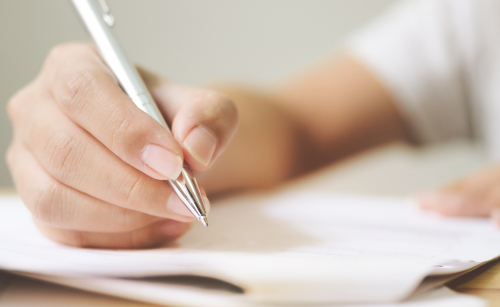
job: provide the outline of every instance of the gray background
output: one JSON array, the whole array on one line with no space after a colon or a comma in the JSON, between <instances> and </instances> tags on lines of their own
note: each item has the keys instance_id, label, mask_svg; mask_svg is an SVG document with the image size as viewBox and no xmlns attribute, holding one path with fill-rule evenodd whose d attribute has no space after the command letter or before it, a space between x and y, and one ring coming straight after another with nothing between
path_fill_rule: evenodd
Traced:
<instances>
[{"instance_id":1,"label":"gray background","mask_svg":"<svg viewBox=\"0 0 500 307\"><path fill-rule=\"evenodd\" d=\"M242 83L265 87L272 86L315 61L334 53L345 35L363 24L395 0L162 0L107 0L117 20L115 33L132 60L173 80L198 85L214 82ZM5 105L11 95L36 76L49 49L60 42L88 39L68 0L0 0L0 187L13 185L3 157L11 137L11 127L5 111Z\"/></svg>"}]
</instances>

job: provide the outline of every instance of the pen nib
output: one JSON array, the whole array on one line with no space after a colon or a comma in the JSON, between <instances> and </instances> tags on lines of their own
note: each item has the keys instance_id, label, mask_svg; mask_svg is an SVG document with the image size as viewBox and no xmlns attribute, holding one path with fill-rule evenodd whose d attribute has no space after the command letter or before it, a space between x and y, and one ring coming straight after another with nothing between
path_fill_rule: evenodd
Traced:
<instances>
[{"instance_id":1,"label":"pen nib","mask_svg":"<svg viewBox=\"0 0 500 307\"><path fill-rule=\"evenodd\" d=\"M200 218L200 222L206 227L208 227L208 221L206 216L204 215L203 214Z\"/></svg>"}]
</instances>

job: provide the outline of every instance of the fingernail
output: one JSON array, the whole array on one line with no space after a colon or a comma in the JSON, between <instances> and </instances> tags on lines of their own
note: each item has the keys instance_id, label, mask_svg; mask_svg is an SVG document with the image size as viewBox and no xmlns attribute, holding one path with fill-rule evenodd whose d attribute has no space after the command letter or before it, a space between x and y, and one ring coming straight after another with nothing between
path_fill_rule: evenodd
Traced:
<instances>
[{"instance_id":1,"label":"fingernail","mask_svg":"<svg viewBox=\"0 0 500 307\"><path fill-rule=\"evenodd\" d=\"M216 149L217 144L217 140L213 134L205 128L201 126L198 126L191 131L185 139L183 144L188 151L197 161L205 166L209 164Z\"/></svg>"},{"instance_id":2,"label":"fingernail","mask_svg":"<svg viewBox=\"0 0 500 307\"><path fill-rule=\"evenodd\" d=\"M145 148L142 153L141 158L144 163L151 168L157 172L168 178L173 179L177 179L181 173L182 167L183 162L181 157L166 149L160 146L152 144L148 144Z\"/></svg>"},{"instance_id":3,"label":"fingernail","mask_svg":"<svg viewBox=\"0 0 500 307\"><path fill-rule=\"evenodd\" d=\"M194 216L193 215L176 194L172 194L169 199L169 200L167 204L167 210L172 213L188 217L194 218Z\"/></svg>"},{"instance_id":4,"label":"fingernail","mask_svg":"<svg viewBox=\"0 0 500 307\"><path fill-rule=\"evenodd\" d=\"M448 211L455 210L460 207L463 203L463 198L457 195L446 194L432 193L424 194L417 197L417 201L422 209L429 210L444 209Z\"/></svg>"}]
</instances>

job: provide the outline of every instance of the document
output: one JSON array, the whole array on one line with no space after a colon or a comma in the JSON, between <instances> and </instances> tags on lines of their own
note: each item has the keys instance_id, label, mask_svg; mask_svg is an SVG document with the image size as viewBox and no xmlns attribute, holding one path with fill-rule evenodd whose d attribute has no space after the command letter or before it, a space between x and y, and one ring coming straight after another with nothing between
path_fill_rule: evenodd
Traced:
<instances>
[{"instance_id":1,"label":"document","mask_svg":"<svg viewBox=\"0 0 500 307\"><path fill-rule=\"evenodd\" d=\"M230 198L215 204L210 214L210 228L197 225L174 245L148 250L104 250L72 248L54 243L40 235L33 225L29 213L17 197L0 197L0 269L53 278L66 278L83 287L85 280L93 280L95 284L106 283L106 279L122 284L120 292L135 282L148 282L159 287L180 290L212 298L214 303L205 306L240 306L286 304L324 304L394 302L404 300L412 294L426 276L451 274L467 270L500 256L500 232L487 219L465 218L444 218L420 212L410 200L321 194L298 191ZM194 299L186 295L184 299Z\"/></svg>"},{"instance_id":2,"label":"document","mask_svg":"<svg viewBox=\"0 0 500 307\"><path fill-rule=\"evenodd\" d=\"M184 288L179 285L171 284L152 283L141 281L118 279L81 278L49 276L45 275L41 276L32 275L32 277L59 284L93 292L102 293L114 296L161 305L176 306L251 307L268 307L287 306L282 304L276 305L259 302L255 303L245 300L240 296L232 296L215 291L211 292L197 291L193 289ZM488 302L479 297L457 293L445 287L431 290L403 302L385 303L346 304L340 303L322 304L316 306L327 307L446 307L484 307L488 306Z\"/></svg>"}]
</instances>

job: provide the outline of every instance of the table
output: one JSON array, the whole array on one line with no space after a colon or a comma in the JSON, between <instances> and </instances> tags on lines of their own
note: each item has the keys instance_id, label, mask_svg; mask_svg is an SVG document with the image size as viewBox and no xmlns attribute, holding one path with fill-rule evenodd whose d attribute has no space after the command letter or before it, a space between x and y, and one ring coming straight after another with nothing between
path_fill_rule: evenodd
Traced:
<instances>
[{"instance_id":1,"label":"table","mask_svg":"<svg viewBox=\"0 0 500 307\"><path fill-rule=\"evenodd\" d=\"M490 302L490 305L495 307L500 306L500 259L493 262L468 274L467 274L448 284L450 288L458 292L477 295L486 299Z\"/></svg>"},{"instance_id":2,"label":"table","mask_svg":"<svg viewBox=\"0 0 500 307\"><path fill-rule=\"evenodd\" d=\"M456 141L451 143L420 149L413 148L403 144L394 144L359 155L307 176L287 183L292 189L294 185L313 190L374 195L408 196L437 187L469 173L488 164L488 159L480 146L465 142ZM154 305L124 300L68 288L22 277L10 275L4 278L0 277L0 305L4 307L39 306L61 307L66 306L101 306L106 307L121 306L125 307L152 306ZM450 283L449 287L456 291L480 296L488 300L492 306L500 306L500 260L490 263ZM0 193L16 193L12 190L0 189Z\"/></svg>"}]
</instances>

